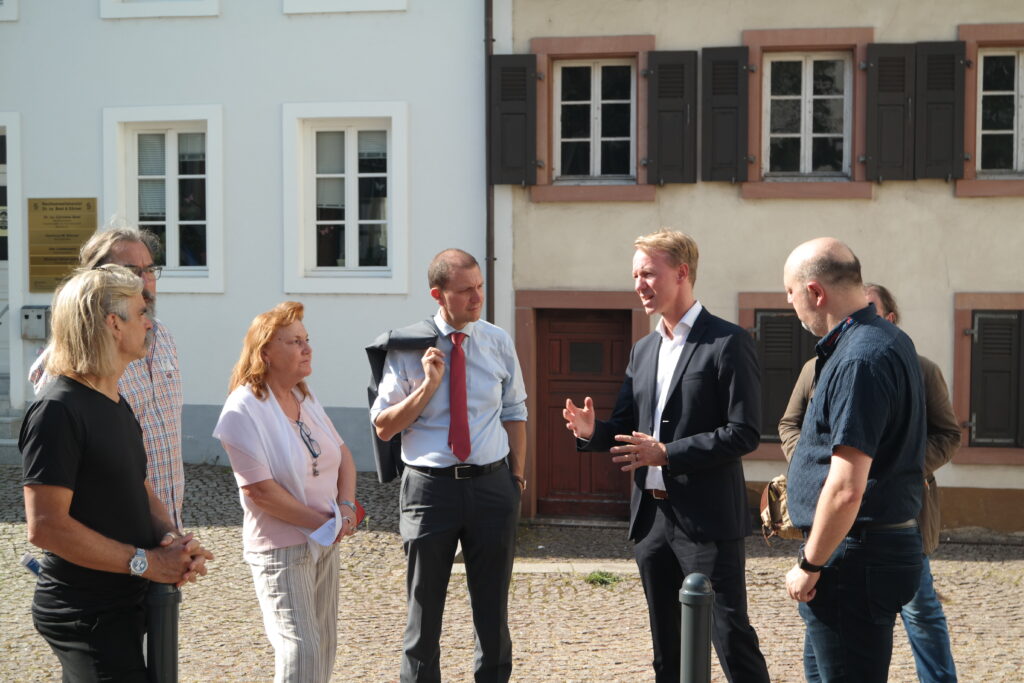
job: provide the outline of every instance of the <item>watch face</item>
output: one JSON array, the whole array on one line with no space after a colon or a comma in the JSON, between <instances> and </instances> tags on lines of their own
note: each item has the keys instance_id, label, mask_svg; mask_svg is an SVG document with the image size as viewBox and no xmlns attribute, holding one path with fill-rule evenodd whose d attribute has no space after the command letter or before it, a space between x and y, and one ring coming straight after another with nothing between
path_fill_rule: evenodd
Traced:
<instances>
[{"instance_id":1,"label":"watch face","mask_svg":"<svg viewBox=\"0 0 1024 683\"><path fill-rule=\"evenodd\" d=\"M142 575L148 568L148 562L144 553L140 553L133 557L130 563L130 571L135 575Z\"/></svg>"}]
</instances>

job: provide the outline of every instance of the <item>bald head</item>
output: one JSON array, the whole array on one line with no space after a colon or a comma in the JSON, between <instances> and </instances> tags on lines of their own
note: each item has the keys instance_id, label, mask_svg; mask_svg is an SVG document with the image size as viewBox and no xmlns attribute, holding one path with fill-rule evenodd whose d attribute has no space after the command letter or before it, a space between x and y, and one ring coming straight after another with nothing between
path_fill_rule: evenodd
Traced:
<instances>
[{"instance_id":1,"label":"bald head","mask_svg":"<svg viewBox=\"0 0 1024 683\"><path fill-rule=\"evenodd\" d=\"M786 262L785 273L801 284L814 281L830 289L842 290L862 287L861 270L860 263L856 256L848 246L835 238L824 237L805 242L793 250Z\"/></svg>"},{"instance_id":2,"label":"bald head","mask_svg":"<svg viewBox=\"0 0 1024 683\"><path fill-rule=\"evenodd\" d=\"M783 277L788 300L793 306L796 314L806 328L818 336L823 336L841 319L867 305L861 278L859 261L848 246L833 238L818 238L799 245L790 255L785 264Z\"/></svg>"}]
</instances>

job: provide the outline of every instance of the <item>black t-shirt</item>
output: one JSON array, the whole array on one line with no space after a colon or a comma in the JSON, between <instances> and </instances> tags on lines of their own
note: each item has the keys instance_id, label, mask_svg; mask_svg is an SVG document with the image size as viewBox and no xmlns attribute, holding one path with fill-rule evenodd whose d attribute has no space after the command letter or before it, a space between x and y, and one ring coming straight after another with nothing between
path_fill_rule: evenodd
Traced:
<instances>
[{"instance_id":1,"label":"black t-shirt","mask_svg":"<svg viewBox=\"0 0 1024 683\"><path fill-rule=\"evenodd\" d=\"M26 413L20 433L19 446L23 457L24 485L40 484L64 487L73 491L69 515L87 527L109 538L139 547L150 548L158 544L152 521L145 484L147 461L139 423L123 397L116 403L97 391L64 376L58 376ZM147 582L137 577L82 567L46 551L42 562L43 574L37 585L36 602L49 608L74 613L137 600L143 595Z\"/></svg>"}]
</instances>

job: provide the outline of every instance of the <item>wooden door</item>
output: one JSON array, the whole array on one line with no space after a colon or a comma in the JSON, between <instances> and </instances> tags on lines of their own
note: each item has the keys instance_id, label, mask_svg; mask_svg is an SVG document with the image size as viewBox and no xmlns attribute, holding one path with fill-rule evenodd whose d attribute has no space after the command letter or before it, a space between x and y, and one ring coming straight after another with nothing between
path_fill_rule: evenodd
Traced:
<instances>
[{"instance_id":1,"label":"wooden door","mask_svg":"<svg viewBox=\"0 0 1024 683\"><path fill-rule=\"evenodd\" d=\"M623 379L630 349L630 312L626 310L580 310L542 309L537 311L537 385L538 425L537 480L538 491L537 512L541 515L628 518L631 478L614 464L609 453L576 452L574 439L566 428L562 412L567 397L581 406L586 395L593 398L598 418L608 418Z\"/></svg>"}]
</instances>

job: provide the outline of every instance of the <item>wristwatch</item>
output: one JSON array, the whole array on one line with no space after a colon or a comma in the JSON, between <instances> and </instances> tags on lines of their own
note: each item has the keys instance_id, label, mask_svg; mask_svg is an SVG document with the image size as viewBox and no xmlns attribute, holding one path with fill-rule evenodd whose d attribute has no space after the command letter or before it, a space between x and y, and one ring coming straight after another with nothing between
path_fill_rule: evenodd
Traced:
<instances>
[{"instance_id":1,"label":"wristwatch","mask_svg":"<svg viewBox=\"0 0 1024 683\"><path fill-rule=\"evenodd\" d=\"M134 576L140 576L148 570L148 560L145 549L140 548L136 548L135 552L129 564L130 573Z\"/></svg>"},{"instance_id":2,"label":"wristwatch","mask_svg":"<svg viewBox=\"0 0 1024 683\"><path fill-rule=\"evenodd\" d=\"M824 565L815 565L808 561L805 556L804 550L802 547L799 552L798 565L804 571L812 573L817 573L821 571Z\"/></svg>"}]
</instances>

